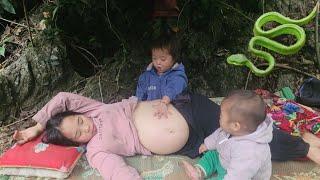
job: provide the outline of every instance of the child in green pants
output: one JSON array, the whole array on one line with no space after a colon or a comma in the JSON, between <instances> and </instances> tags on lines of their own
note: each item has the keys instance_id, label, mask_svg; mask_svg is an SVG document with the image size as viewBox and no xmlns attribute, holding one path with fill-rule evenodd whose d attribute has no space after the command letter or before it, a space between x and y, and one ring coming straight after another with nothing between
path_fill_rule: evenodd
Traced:
<instances>
[{"instance_id":1,"label":"child in green pants","mask_svg":"<svg viewBox=\"0 0 320 180\"><path fill-rule=\"evenodd\" d=\"M271 152L268 144L272 139L272 120L266 116L266 106L262 98L254 93L253 91L241 90L233 93L224 99L221 105L220 128L205 139L203 144L199 148L200 153L206 152L196 165L194 166L185 161L182 161L182 165L190 179L201 179L210 177L213 173L217 173L219 175L214 179L237 180L247 180L251 179L256 180L269 180L271 176Z\"/></svg>"}]
</instances>

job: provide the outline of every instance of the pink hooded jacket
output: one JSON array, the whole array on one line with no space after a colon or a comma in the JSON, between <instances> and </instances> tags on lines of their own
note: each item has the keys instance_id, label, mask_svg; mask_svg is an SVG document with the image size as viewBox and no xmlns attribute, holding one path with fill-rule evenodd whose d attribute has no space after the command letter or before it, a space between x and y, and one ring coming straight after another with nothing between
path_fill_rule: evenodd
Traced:
<instances>
[{"instance_id":1,"label":"pink hooded jacket","mask_svg":"<svg viewBox=\"0 0 320 180\"><path fill-rule=\"evenodd\" d=\"M91 139L87 145L87 151L86 156L90 165L98 170L105 180L112 180L110 179L118 180L130 180L141 179L137 171L133 168L127 165L121 156L132 156L136 154L151 155L151 152L142 146L139 141L137 131L132 120L132 113L137 103L137 98L133 97L123 100L120 102L112 104L106 104L78 95L64 92L60 92L41 109L37 114L33 116L33 119L45 127L47 121L56 114L65 111L79 112L93 120L97 130L97 134Z\"/></svg>"}]
</instances>

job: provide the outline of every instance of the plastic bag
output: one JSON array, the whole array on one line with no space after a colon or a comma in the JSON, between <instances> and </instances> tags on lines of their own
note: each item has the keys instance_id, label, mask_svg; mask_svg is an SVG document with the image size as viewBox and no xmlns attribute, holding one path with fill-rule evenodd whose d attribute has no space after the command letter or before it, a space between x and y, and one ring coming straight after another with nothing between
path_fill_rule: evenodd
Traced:
<instances>
[{"instance_id":1,"label":"plastic bag","mask_svg":"<svg viewBox=\"0 0 320 180\"><path fill-rule=\"evenodd\" d=\"M315 78L311 78L306 80L305 80L298 90L296 97L296 101L302 104L309 106L320 107L320 80L319 80Z\"/></svg>"}]
</instances>

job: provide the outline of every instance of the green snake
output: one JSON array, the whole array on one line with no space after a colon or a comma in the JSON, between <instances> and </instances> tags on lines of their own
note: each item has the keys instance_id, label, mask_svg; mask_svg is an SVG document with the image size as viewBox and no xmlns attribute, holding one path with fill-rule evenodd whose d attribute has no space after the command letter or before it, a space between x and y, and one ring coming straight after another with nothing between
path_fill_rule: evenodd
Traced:
<instances>
[{"instance_id":1,"label":"green snake","mask_svg":"<svg viewBox=\"0 0 320 180\"><path fill-rule=\"evenodd\" d=\"M258 68L243 54L233 54L226 59L229 64L240 66L247 66L255 75L260 76L265 76L269 74L275 66L275 60L273 56L268 52L263 51L255 48L257 46L263 47L282 55L289 55L297 53L304 45L306 40L306 36L305 32L301 26L307 24L316 16L317 10L319 3L317 3L312 12L306 17L298 20L294 20L284 16L277 12L269 12L262 15L258 18L254 25L253 31L255 36L251 38L248 47L248 51L257 56L264 59L268 62L268 67L264 70ZM296 42L292 45L287 46L276 41L271 39L284 34L295 36ZM276 22L280 24L280 25L272 29L266 31L261 28L268 22Z\"/></svg>"}]
</instances>

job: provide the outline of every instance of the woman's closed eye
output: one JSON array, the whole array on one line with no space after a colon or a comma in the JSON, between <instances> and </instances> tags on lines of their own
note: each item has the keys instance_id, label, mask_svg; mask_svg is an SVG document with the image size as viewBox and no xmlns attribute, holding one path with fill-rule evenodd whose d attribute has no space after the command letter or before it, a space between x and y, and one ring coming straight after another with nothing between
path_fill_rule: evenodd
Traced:
<instances>
[{"instance_id":1,"label":"woman's closed eye","mask_svg":"<svg viewBox=\"0 0 320 180\"><path fill-rule=\"evenodd\" d=\"M81 135L81 131L79 130L81 126L83 123L83 119L79 117L78 116L77 121L78 128L75 135L75 139L78 139Z\"/></svg>"}]
</instances>

